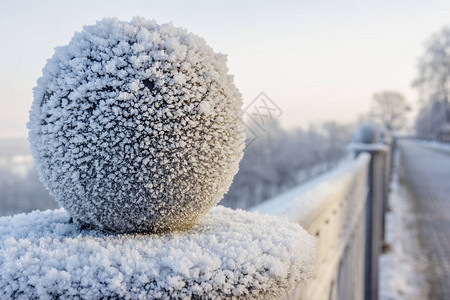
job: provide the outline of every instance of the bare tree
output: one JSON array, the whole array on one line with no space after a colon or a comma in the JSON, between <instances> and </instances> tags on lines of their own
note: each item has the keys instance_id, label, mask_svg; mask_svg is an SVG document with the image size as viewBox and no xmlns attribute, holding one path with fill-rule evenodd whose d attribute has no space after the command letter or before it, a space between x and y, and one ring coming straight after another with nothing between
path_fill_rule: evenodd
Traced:
<instances>
[{"instance_id":1,"label":"bare tree","mask_svg":"<svg viewBox=\"0 0 450 300\"><path fill-rule=\"evenodd\" d=\"M445 107L445 103L441 101L437 101L435 102L427 103L420 111L416 119L415 130L416 128L416 133L419 137L427 139L433 139L440 140L446 142L450 142L450 130L445 126L446 114Z\"/></svg>"},{"instance_id":2,"label":"bare tree","mask_svg":"<svg viewBox=\"0 0 450 300\"><path fill-rule=\"evenodd\" d=\"M450 89L450 26L447 26L437 33L433 35L427 44L426 51L419 61L418 68L418 76L412 85L419 89L421 99L424 103L423 107L416 120L416 132L420 137L431 138L446 141L450 141L450 109L449 105Z\"/></svg>"},{"instance_id":3,"label":"bare tree","mask_svg":"<svg viewBox=\"0 0 450 300\"><path fill-rule=\"evenodd\" d=\"M450 26L445 27L439 32L433 35L427 44L426 50L423 56L419 58L418 71L418 76L412 85L419 89L421 95L421 99L427 102L432 102L441 101L448 104L450 93Z\"/></svg>"},{"instance_id":4,"label":"bare tree","mask_svg":"<svg viewBox=\"0 0 450 300\"><path fill-rule=\"evenodd\" d=\"M405 115L410 109L410 108L405 98L401 93L394 91L383 91L373 95L373 99L372 116L384 126L387 130L392 131L400 129L405 125L406 121Z\"/></svg>"}]
</instances>

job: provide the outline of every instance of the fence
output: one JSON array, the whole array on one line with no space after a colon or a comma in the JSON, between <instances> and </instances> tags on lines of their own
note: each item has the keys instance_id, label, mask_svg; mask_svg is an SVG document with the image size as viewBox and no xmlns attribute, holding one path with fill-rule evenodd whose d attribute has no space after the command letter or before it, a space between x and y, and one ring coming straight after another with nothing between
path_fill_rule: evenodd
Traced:
<instances>
[{"instance_id":1,"label":"fence","mask_svg":"<svg viewBox=\"0 0 450 300\"><path fill-rule=\"evenodd\" d=\"M0 274L0 293L11 299L20 294L24 298L61 298L77 295L81 298L138 298L159 299L163 298L184 299L222 298L226 299L265 298L282 295L282 299L361 299L376 300L378 296L378 258L383 246L383 226L390 170L390 143L350 144L350 158L333 170L280 196L252 208L251 210L280 217L299 224L317 238L316 276L305 283L314 271L314 239L295 224L261 216L219 207L211 211L193 234L151 235L112 235L88 230L82 233L63 209L2 218L0 225L0 265L5 271ZM304 282L288 295L281 294L290 289L299 282Z\"/></svg>"},{"instance_id":2,"label":"fence","mask_svg":"<svg viewBox=\"0 0 450 300\"><path fill-rule=\"evenodd\" d=\"M316 267L317 271L314 279L308 282L306 286L299 286L292 294L284 296L283 299L370 299L374 300L378 298L378 257L382 251L384 231L384 213L386 209L387 188L389 180L390 168L390 143L364 144L353 143L348 147L352 157L334 170L312 181L286 193L249 209L261 213L278 216L300 224L311 234L317 236L318 248Z\"/></svg>"}]
</instances>

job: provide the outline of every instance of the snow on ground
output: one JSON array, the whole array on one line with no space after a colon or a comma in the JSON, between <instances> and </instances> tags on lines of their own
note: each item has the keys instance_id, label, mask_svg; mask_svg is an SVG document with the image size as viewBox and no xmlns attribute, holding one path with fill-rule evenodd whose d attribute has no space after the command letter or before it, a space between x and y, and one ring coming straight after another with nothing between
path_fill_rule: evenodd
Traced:
<instances>
[{"instance_id":1,"label":"snow on ground","mask_svg":"<svg viewBox=\"0 0 450 300\"><path fill-rule=\"evenodd\" d=\"M272 217L226 208L219 206L210 211L192 230L163 235L127 234L107 234L92 230L82 230L75 224L70 222L70 216L62 209L45 211L0 218L0 287L3 297L23 299L37 298L42 299L78 297L90 299L108 298L135 299L151 299L174 298L179 299L206 298L210 299L257 298L267 299L285 294L313 275L315 260L315 239L298 225Z\"/></svg>"},{"instance_id":2,"label":"snow on ground","mask_svg":"<svg viewBox=\"0 0 450 300\"><path fill-rule=\"evenodd\" d=\"M402 182L401 169L399 153L396 151L394 159L394 167L389 198L389 202L390 212L387 213L386 220L386 240L390 247L390 249L380 257L379 264L380 270L379 291L380 299L385 300L410 299L426 299L427 291L427 286L425 278L422 274L426 271L426 259L419 241L418 235L416 214L411 199L411 195L407 188Z\"/></svg>"}]
</instances>

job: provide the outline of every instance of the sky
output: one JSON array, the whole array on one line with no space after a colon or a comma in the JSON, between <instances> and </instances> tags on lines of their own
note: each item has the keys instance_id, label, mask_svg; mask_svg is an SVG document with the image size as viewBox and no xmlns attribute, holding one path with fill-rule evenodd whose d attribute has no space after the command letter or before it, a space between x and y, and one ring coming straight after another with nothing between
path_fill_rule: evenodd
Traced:
<instances>
[{"instance_id":1,"label":"sky","mask_svg":"<svg viewBox=\"0 0 450 300\"><path fill-rule=\"evenodd\" d=\"M99 1L41 1L0 0L0 137L23 137L27 135L26 122L33 97L32 91L47 59L52 56L55 47L67 44L75 32L105 17L117 17L123 20L129 20L134 16L141 16L162 23L171 22L203 37L215 51L227 54L230 73L234 75L236 85L243 95L244 103L249 104L262 91L271 98L282 111L280 122L286 128L304 127L330 120L347 123L354 122L369 111L372 95L376 92L388 89L402 92L414 108L418 108L417 93L410 85L416 75L417 58L424 52L426 40L445 25L450 25L450 1L381 0L375 1L234 1L132 1L103 0Z\"/></svg>"}]
</instances>

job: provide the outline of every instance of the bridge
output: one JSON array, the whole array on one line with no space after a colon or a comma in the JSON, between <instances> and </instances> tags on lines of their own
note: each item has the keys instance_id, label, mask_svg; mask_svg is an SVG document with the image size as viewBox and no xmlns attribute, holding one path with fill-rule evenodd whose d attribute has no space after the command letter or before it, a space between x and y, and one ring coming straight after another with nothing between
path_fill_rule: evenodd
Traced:
<instances>
[{"instance_id":1,"label":"bridge","mask_svg":"<svg viewBox=\"0 0 450 300\"><path fill-rule=\"evenodd\" d=\"M450 229L450 147L411 139L384 139L376 141L354 142L348 146L348 157L335 168L285 193L248 209L263 214L282 218L290 222L220 207L212 210L196 232L184 234L139 236L104 235L98 232L87 230L80 232L63 209L0 218L0 254L0 291L13 297L20 295L74 295L80 292L79 287L89 292L120 296L139 294L145 298L162 297L192 299L216 298L239 299L274 295L279 299L360 299L375 300L380 298L380 257L387 248L386 213L389 208L391 178L398 179L407 190L419 228L418 236L426 265L422 275L426 280L429 299L447 299L450 291ZM191 284L194 288L186 289L186 284ZM100 288L91 289L92 283ZM298 278L291 278L296 271Z\"/></svg>"},{"instance_id":2,"label":"bridge","mask_svg":"<svg viewBox=\"0 0 450 300\"><path fill-rule=\"evenodd\" d=\"M375 143L354 143L349 146L350 156L355 157L342 164L334 170L277 197L254 207L250 210L286 218L300 224L318 239L318 245L316 265L316 276L304 286L299 286L294 293L284 296L283 299L379 299L379 273L378 260L385 245L385 215L388 208L389 184L391 176L393 151L398 151L398 160L401 180L405 182L414 207L419 225L419 238L426 255L426 271L424 275L429 289L429 299L446 299L450 293L450 193L450 147L444 147L409 139L399 139L394 142L386 140Z\"/></svg>"}]
</instances>

